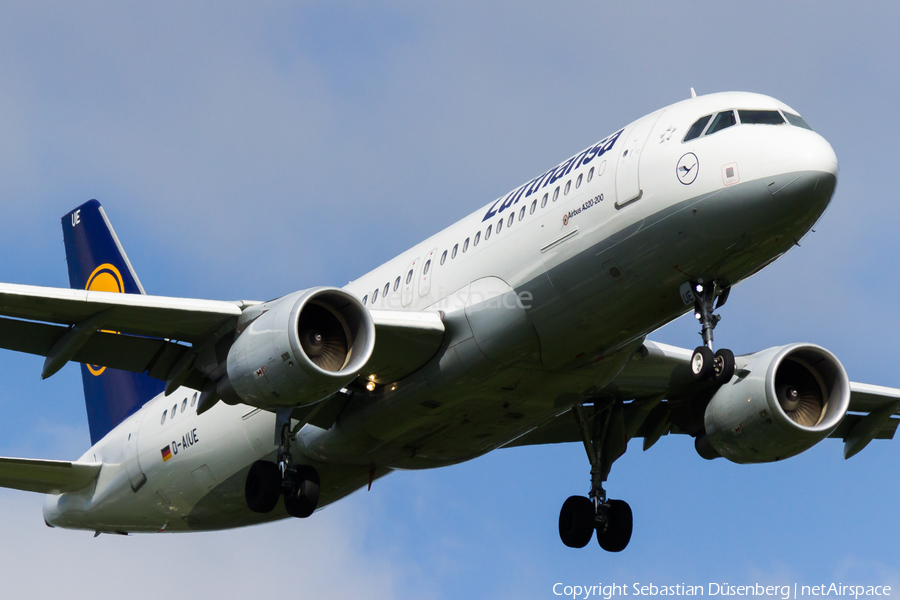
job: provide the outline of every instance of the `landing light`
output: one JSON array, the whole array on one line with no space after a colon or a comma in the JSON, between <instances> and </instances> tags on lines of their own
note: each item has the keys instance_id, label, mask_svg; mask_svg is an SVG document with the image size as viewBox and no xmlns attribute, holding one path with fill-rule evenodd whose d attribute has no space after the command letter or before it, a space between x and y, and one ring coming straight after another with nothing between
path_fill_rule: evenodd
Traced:
<instances>
[{"instance_id":1,"label":"landing light","mask_svg":"<svg viewBox=\"0 0 900 600\"><path fill-rule=\"evenodd\" d=\"M695 312L695 318L699 320L701 319L701 316L699 312Z\"/></svg>"},{"instance_id":2,"label":"landing light","mask_svg":"<svg viewBox=\"0 0 900 600\"><path fill-rule=\"evenodd\" d=\"M366 385L366 389L371 392L375 390L376 385L374 381L369 381Z\"/></svg>"}]
</instances>

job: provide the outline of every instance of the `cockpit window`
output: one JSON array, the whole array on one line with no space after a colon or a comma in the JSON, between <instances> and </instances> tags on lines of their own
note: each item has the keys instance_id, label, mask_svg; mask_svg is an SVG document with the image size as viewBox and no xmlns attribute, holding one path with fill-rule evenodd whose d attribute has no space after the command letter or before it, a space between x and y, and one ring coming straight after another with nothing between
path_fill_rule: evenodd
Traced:
<instances>
[{"instance_id":1,"label":"cockpit window","mask_svg":"<svg viewBox=\"0 0 900 600\"><path fill-rule=\"evenodd\" d=\"M691 127L686 135L683 140L685 142L699 137L701 134L704 128L709 121L713 115L707 115L697 120Z\"/></svg>"},{"instance_id":2,"label":"cockpit window","mask_svg":"<svg viewBox=\"0 0 900 600\"><path fill-rule=\"evenodd\" d=\"M721 130L732 126L736 124L736 121L733 109L728 111L720 112L715 118L706 133L707 136Z\"/></svg>"},{"instance_id":3,"label":"cockpit window","mask_svg":"<svg viewBox=\"0 0 900 600\"><path fill-rule=\"evenodd\" d=\"M790 113L785 111L784 114L790 124L792 125L810 130L812 129L803 118L798 115Z\"/></svg>"},{"instance_id":4,"label":"cockpit window","mask_svg":"<svg viewBox=\"0 0 900 600\"><path fill-rule=\"evenodd\" d=\"M772 110L738 110L739 117L742 124L760 124L781 125L785 123L784 119L778 111Z\"/></svg>"}]
</instances>

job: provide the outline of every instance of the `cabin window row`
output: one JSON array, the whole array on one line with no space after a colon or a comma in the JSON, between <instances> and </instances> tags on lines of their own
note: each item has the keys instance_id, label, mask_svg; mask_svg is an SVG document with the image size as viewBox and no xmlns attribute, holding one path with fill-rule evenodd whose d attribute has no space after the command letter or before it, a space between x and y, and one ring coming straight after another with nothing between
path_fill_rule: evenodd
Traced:
<instances>
[{"instance_id":1,"label":"cabin window row","mask_svg":"<svg viewBox=\"0 0 900 600\"><path fill-rule=\"evenodd\" d=\"M526 213L530 215L535 213L538 207L538 201L536 197L529 205L523 205L517 212L513 211L506 217L502 217L495 223L489 224L482 235L482 231L478 231L473 238L467 237L461 244L457 243L450 249L445 249L440 258L440 265L444 265L448 258L452 260L456 258L458 254L467 252L470 246L477 246L482 240L486 241L503 230L504 226L508 229L512 227L516 220L523 221ZM372 293L363 296L362 301L363 305L374 305L380 296L383 301L389 294L398 291L403 277L399 275L394 281L385 283L383 287L376 288ZM540 209L545 208L549 202L557 202L561 192L564 196L570 193L573 181L569 178L564 187L557 185L552 194L552 201L549 192L544 193L540 201ZM595 167L591 166L586 175L582 173L578 174L574 184L576 189L580 188L584 179L589 183L593 179L595 172ZM405 276L405 284L409 286L414 275L414 269L410 269ZM432 261L428 258L423 268L423 275L427 275L430 270ZM598 177L603 174L605 162L601 165Z\"/></svg>"},{"instance_id":2,"label":"cabin window row","mask_svg":"<svg viewBox=\"0 0 900 600\"><path fill-rule=\"evenodd\" d=\"M171 419L175 417L178 412L178 402L170 409L164 410L161 416L160 425L164 424L168 416ZM186 396L181 403L180 412L183 413L187 407L188 403L188 399ZM198 393L194 393L191 399L190 406L195 407L198 397Z\"/></svg>"}]
</instances>

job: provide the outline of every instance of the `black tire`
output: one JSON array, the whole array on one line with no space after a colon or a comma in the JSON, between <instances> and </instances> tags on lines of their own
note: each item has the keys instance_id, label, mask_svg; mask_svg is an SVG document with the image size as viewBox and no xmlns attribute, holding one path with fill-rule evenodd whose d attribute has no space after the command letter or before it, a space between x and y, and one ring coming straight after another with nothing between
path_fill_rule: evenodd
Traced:
<instances>
[{"instance_id":1,"label":"black tire","mask_svg":"<svg viewBox=\"0 0 900 600\"><path fill-rule=\"evenodd\" d=\"M318 504L320 493L320 481L317 471L314 467L306 465L298 465L296 469L296 483L293 489L285 493L284 499L286 512L291 516L297 518L306 518L313 514Z\"/></svg>"},{"instance_id":2,"label":"black tire","mask_svg":"<svg viewBox=\"0 0 900 600\"><path fill-rule=\"evenodd\" d=\"M714 360L714 356L712 350L705 346L698 346L692 355L690 367L695 380L700 381L704 381L713 376L714 372L713 366Z\"/></svg>"},{"instance_id":3,"label":"black tire","mask_svg":"<svg viewBox=\"0 0 900 600\"><path fill-rule=\"evenodd\" d=\"M720 349L715 354L713 364L713 368L714 372L713 379L716 384L722 385L731 381L735 371L735 360L733 352L727 349Z\"/></svg>"},{"instance_id":4,"label":"black tire","mask_svg":"<svg viewBox=\"0 0 900 600\"><path fill-rule=\"evenodd\" d=\"M245 499L250 510L257 513L269 513L276 507L279 498L281 485L281 476L278 466L272 462L263 460L254 462L249 471L245 484Z\"/></svg>"},{"instance_id":5,"label":"black tire","mask_svg":"<svg viewBox=\"0 0 900 600\"><path fill-rule=\"evenodd\" d=\"M561 541L569 548L583 548L589 543L594 531L595 513L593 502L589 498L582 496L571 496L564 503L559 514L559 533Z\"/></svg>"},{"instance_id":6,"label":"black tire","mask_svg":"<svg viewBox=\"0 0 900 600\"><path fill-rule=\"evenodd\" d=\"M631 508L624 500L608 500L608 520L605 526L597 529L597 541L602 548L609 552L620 552L626 548L630 541L633 528L633 516Z\"/></svg>"}]
</instances>

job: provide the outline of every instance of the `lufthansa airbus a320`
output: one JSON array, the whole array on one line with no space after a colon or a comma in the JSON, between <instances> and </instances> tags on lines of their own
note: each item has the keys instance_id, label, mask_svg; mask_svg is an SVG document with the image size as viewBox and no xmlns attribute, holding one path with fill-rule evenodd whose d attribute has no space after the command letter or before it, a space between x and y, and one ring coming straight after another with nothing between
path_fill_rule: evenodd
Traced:
<instances>
[{"instance_id":1,"label":"lufthansa airbus a320","mask_svg":"<svg viewBox=\"0 0 900 600\"><path fill-rule=\"evenodd\" d=\"M794 109L771 97L748 93L721 93L689 98L630 123L342 288L316 287L265 302L188 299L147 295L98 201L90 200L62 218L71 290L0 283L0 347L46 357L41 377L49 377L71 360L81 365L92 445L77 462L0 458L0 486L47 494L43 517L48 525L100 533L175 532L232 528L312 513L397 469L430 469L470 460L502 447L572 442L585 445L590 493L565 499L559 515L559 538L569 547L584 547L594 537L606 551L623 551L632 536L632 512L626 501L608 498L605 486L613 463L638 436L646 450L668 434L691 436L699 455L744 464L777 461L797 455L828 437L843 440L846 459L896 432L900 390L852 382L838 358L820 345L794 343L740 356L713 344L719 309L735 286L786 253L814 226L834 196L839 167L833 148ZM647 334L691 311L700 323L703 344L692 350L652 342Z\"/></svg>"}]
</instances>

